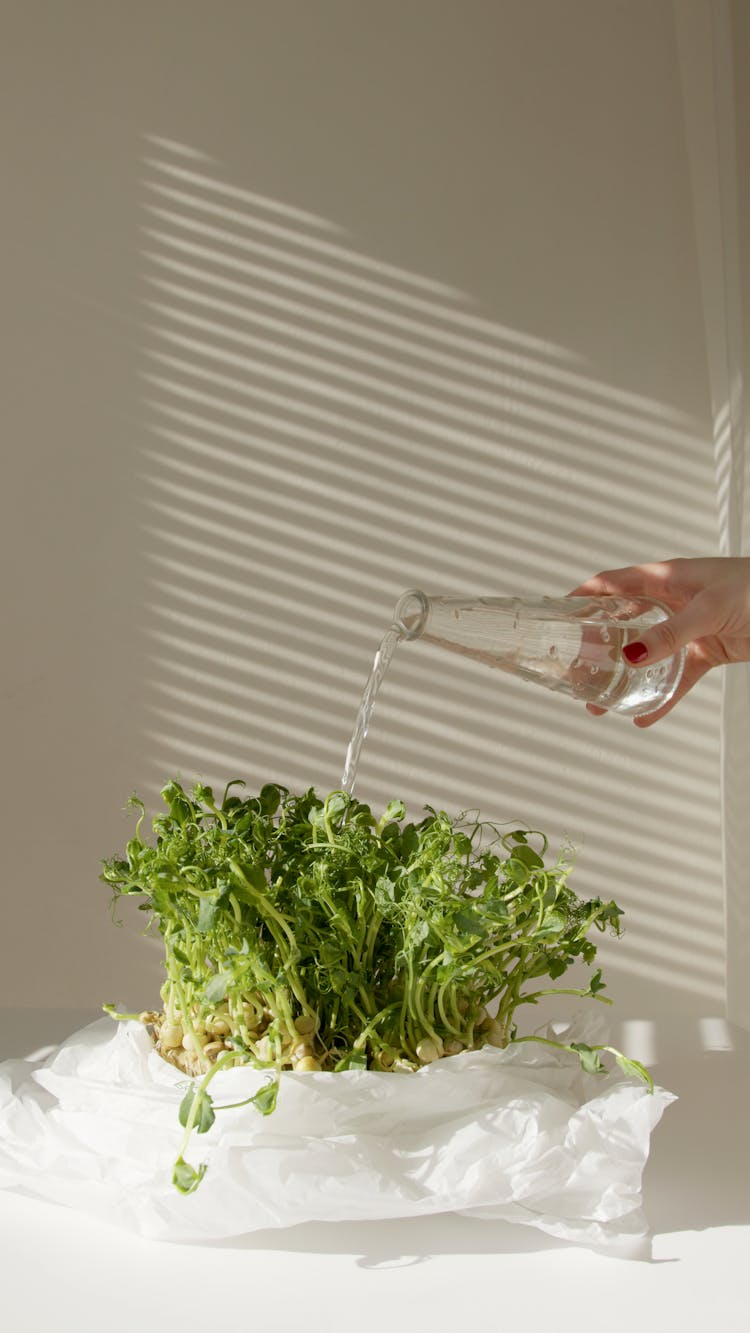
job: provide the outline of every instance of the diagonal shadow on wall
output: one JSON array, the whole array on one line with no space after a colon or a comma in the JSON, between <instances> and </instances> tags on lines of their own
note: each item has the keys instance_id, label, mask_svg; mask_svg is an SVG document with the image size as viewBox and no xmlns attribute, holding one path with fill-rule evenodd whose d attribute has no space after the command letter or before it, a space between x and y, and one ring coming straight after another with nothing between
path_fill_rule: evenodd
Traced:
<instances>
[{"instance_id":1,"label":"diagonal shadow on wall","mask_svg":"<svg viewBox=\"0 0 750 1333\"><path fill-rule=\"evenodd\" d=\"M666 405L604 383L567 350L487 320L460 292L362 253L334 224L227 181L220 164L186 146L152 135L144 145L142 254L145 337L142 396L147 439L141 454L142 538L148 574L143 667L143 793L152 801L167 775L221 783L238 775L252 787L272 779L293 787L337 787L354 714L376 644L400 592L412 585L443 593L565 592L617 549L652 558L665 504L695 515L705 509L706 447L689 418ZM383 688L362 761L359 793L377 806L398 794L416 811L427 801L447 809L480 808L489 819L524 821L582 844L578 889L615 896L625 909L629 934L616 946L602 941L602 959L638 987L657 982L706 1006L723 996L724 943L719 878L710 853L715 815L705 793L717 779L716 696L709 689L648 734L612 717L597 723L570 703L419 645L400 647Z\"/></svg>"}]
</instances>

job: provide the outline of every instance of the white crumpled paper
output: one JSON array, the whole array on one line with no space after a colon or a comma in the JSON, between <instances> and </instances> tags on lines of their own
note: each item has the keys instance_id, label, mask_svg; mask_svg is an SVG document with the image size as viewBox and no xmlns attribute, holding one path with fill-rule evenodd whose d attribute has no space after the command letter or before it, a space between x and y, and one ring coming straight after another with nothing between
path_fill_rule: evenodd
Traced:
<instances>
[{"instance_id":1,"label":"white crumpled paper","mask_svg":"<svg viewBox=\"0 0 750 1333\"><path fill-rule=\"evenodd\" d=\"M183 1137L177 1110L189 1081L156 1053L142 1025L105 1018L77 1032L43 1060L10 1060L0 1065L0 1188L17 1189L81 1210L154 1239L190 1241L231 1236L309 1221L368 1220L453 1212L532 1225L553 1236L597 1248L634 1254L649 1232L641 1207L641 1180L651 1132L674 1095L657 1087L653 1095L639 1082L620 1074L586 1075L574 1057L534 1043L466 1052L405 1074L368 1071L282 1073L276 1110L265 1118L252 1106L223 1111L218 1108L251 1096L268 1078L267 1072L244 1068L218 1072L210 1085L217 1118L207 1134L192 1136L185 1157L194 1166L207 1161L209 1170L195 1194L181 1195L172 1184L172 1167Z\"/></svg>"}]
</instances>

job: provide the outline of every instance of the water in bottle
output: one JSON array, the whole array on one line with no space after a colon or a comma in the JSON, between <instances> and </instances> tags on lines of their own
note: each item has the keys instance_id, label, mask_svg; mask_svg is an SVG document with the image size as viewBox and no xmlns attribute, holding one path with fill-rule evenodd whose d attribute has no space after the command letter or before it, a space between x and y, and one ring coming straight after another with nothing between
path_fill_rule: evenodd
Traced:
<instances>
[{"instance_id":1,"label":"water in bottle","mask_svg":"<svg viewBox=\"0 0 750 1333\"><path fill-rule=\"evenodd\" d=\"M518 597L430 597L419 591L405 592L397 606L394 619L404 639L419 639L599 707L634 717L658 710L672 696L682 674L685 652L642 668L630 665L621 654L625 645L640 639L644 632L669 614L661 604L645 598L599 597L532 598Z\"/></svg>"}]
</instances>

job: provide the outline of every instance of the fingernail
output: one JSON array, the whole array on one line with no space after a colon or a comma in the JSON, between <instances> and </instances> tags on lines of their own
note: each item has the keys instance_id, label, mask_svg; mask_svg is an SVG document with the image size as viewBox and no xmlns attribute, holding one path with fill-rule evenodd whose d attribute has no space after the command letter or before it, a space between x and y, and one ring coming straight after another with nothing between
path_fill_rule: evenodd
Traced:
<instances>
[{"instance_id":1,"label":"fingernail","mask_svg":"<svg viewBox=\"0 0 750 1333\"><path fill-rule=\"evenodd\" d=\"M625 645L623 649L623 656L632 664L636 664L643 661L648 656L648 649L646 645L639 641Z\"/></svg>"}]
</instances>

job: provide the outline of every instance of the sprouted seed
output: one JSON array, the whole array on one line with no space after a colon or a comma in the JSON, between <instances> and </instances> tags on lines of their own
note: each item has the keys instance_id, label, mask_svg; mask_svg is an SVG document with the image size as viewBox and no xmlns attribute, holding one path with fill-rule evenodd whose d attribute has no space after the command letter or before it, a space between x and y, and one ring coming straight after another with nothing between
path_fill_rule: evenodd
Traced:
<instances>
[{"instance_id":1,"label":"sprouted seed","mask_svg":"<svg viewBox=\"0 0 750 1333\"><path fill-rule=\"evenodd\" d=\"M575 859L568 845L551 861L545 835L521 828L510 831L465 815L454 817L428 806L420 822L408 822L403 801L391 800L379 820L368 806L342 790L320 797L312 788L300 795L270 783L256 795L241 798L230 783L217 803L211 788L198 783L189 794L173 780L161 792L168 811L153 820L154 841L142 837L145 807L135 795L128 803L140 813L124 856L104 860L102 876L117 898L135 895L165 944L162 1010L121 1015L109 1004L106 1012L146 1023L158 1053L192 1080L179 1111L185 1134L172 1174L175 1186L187 1194L197 1187L207 1168L190 1166L183 1157L193 1131L206 1133L216 1117L209 1086L217 1071L245 1065L268 1070L270 1078L249 1101L264 1115L274 1110L281 1071L308 1073L362 1069L406 1073L466 1050L535 1040L573 1053L588 1073L605 1072L604 1052L654 1090L646 1068L609 1045L568 1044L534 1034L517 1035L516 1010L552 993L585 996L607 1003L600 968L592 973L585 988L555 985L576 959L591 967L597 954L591 931L621 933L621 909L612 901L579 899L567 882Z\"/></svg>"}]
</instances>

